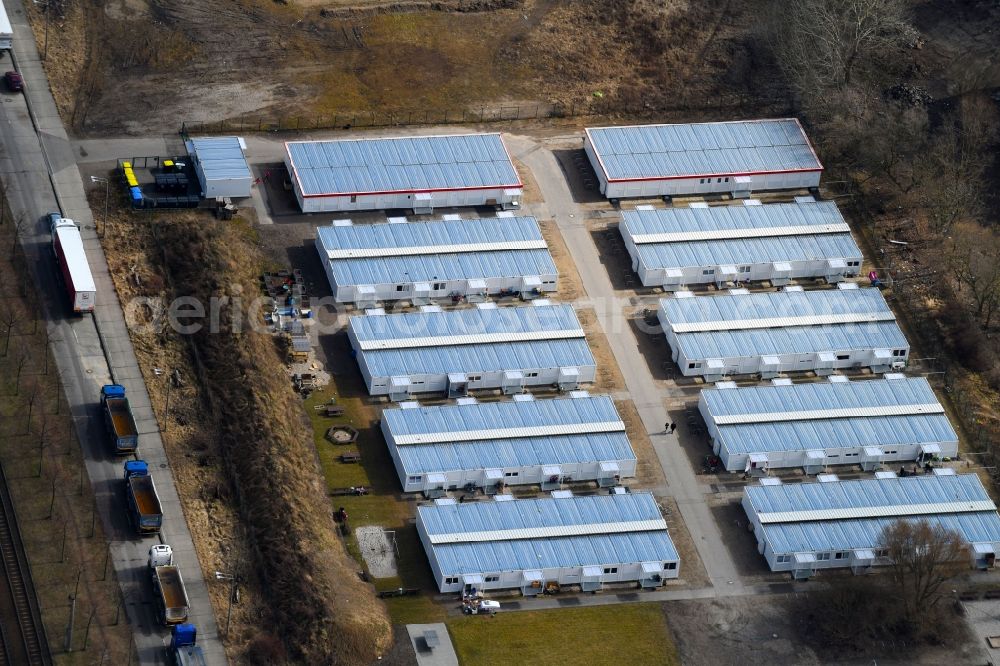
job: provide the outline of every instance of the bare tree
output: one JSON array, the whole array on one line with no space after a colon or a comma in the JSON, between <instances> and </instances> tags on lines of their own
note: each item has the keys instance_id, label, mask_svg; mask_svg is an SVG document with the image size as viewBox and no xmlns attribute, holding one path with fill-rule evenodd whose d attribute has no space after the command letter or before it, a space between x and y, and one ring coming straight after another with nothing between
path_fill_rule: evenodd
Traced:
<instances>
[{"instance_id":1,"label":"bare tree","mask_svg":"<svg viewBox=\"0 0 1000 666\"><path fill-rule=\"evenodd\" d=\"M30 360L30 355L23 346L19 350L15 363L16 367L15 388L15 395L20 395L20 381L25 367Z\"/></svg>"},{"instance_id":2,"label":"bare tree","mask_svg":"<svg viewBox=\"0 0 1000 666\"><path fill-rule=\"evenodd\" d=\"M13 219L13 223L12 244L10 250L10 258L14 259L19 240L25 224L23 215L19 215Z\"/></svg>"},{"instance_id":3,"label":"bare tree","mask_svg":"<svg viewBox=\"0 0 1000 666\"><path fill-rule=\"evenodd\" d=\"M10 338L15 326L19 320L18 312L8 304L10 303L5 303L0 316L0 322L4 327L4 332L5 336L4 343L3 356L6 357L9 349Z\"/></svg>"},{"instance_id":4,"label":"bare tree","mask_svg":"<svg viewBox=\"0 0 1000 666\"><path fill-rule=\"evenodd\" d=\"M795 3L773 2L771 15L767 21L766 38L791 83L804 98L824 102L831 101L839 90L854 83L860 69L876 70L876 61L905 44L914 32L907 19L907 6L903 0L803 0Z\"/></svg>"},{"instance_id":5,"label":"bare tree","mask_svg":"<svg viewBox=\"0 0 1000 666\"><path fill-rule=\"evenodd\" d=\"M37 381L31 380L27 389L25 399L25 404L27 409L26 416L26 420L25 435L31 432L31 422L35 404L41 397L41 389Z\"/></svg>"},{"instance_id":6,"label":"bare tree","mask_svg":"<svg viewBox=\"0 0 1000 666\"><path fill-rule=\"evenodd\" d=\"M926 520L914 521L899 520L889 525L882 533L881 542L891 563L888 575L891 590L900 602L904 620L919 627L922 612L934 608L942 599L941 589L944 584L969 564L969 555L967 547L960 535L937 524L933 525Z\"/></svg>"},{"instance_id":7,"label":"bare tree","mask_svg":"<svg viewBox=\"0 0 1000 666\"><path fill-rule=\"evenodd\" d=\"M1000 305L1000 235L995 230L986 228L974 223L964 223L955 226L952 236L946 244L946 260L949 270L958 284L960 291L968 294L972 301L973 312L983 326L989 328Z\"/></svg>"}]
</instances>

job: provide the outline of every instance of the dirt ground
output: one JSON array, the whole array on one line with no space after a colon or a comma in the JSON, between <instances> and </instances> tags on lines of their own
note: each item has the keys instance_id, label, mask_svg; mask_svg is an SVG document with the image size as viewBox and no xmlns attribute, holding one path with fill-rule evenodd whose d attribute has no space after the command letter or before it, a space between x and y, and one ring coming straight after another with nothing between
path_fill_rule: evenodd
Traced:
<instances>
[{"instance_id":1,"label":"dirt ground","mask_svg":"<svg viewBox=\"0 0 1000 666\"><path fill-rule=\"evenodd\" d=\"M730 59L745 49L740 40L750 3L732 2L720 13L702 3L640 0L470 0L377 2L345 0L216 0L209 5L188 0L163 5L146 0L113 0L100 6L72 6L50 18L67 44L50 39L50 70L64 116L80 134L176 132L181 122L266 116L311 125L340 113L344 119L371 111L450 112L452 118L490 106L532 112L553 102L612 111L625 107L648 108L651 102L671 108L717 109L753 98L774 102L773 85L717 84L720 78L739 74ZM32 19L38 41L44 42L44 17L33 11ZM653 46L660 33L671 37Z\"/></svg>"},{"instance_id":2,"label":"dirt ground","mask_svg":"<svg viewBox=\"0 0 1000 666\"><path fill-rule=\"evenodd\" d=\"M558 289L555 296L559 301L569 302L579 298L584 295L581 279L577 268L571 257L556 223L552 219L538 222L542 235L546 242L558 272Z\"/></svg>"},{"instance_id":3,"label":"dirt ground","mask_svg":"<svg viewBox=\"0 0 1000 666\"><path fill-rule=\"evenodd\" d=\"M594 391L603 392L625 390L625 382L603 331L597 322L595 310L589 308L577 310L577 314L586 335L587 340L597 365L596 379L593 385Z\"/></svg>"},{"instance_id":4,"label":"dirt ground","mask_svg":"<svg viewBox=\"0 0 1000 666\"><path fill-rule=\"evenodd\" d=\"M633 400L616 400L615 404L620 416L625 424L628 437L637 458L636 478L628 485L639 488L648 489L660 488L666 483L664 473L640 418Z\"/></svg>"}]
</instances>

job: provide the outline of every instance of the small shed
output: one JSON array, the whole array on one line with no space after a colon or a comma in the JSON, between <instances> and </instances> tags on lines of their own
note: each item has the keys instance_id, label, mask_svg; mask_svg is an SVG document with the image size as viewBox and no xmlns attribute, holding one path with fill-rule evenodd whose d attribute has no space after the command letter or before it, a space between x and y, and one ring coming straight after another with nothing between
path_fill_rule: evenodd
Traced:
<instances>
[{"instance_id":1,"label":"small shed","mask_svg":"<svg viewBox=\"0 0 1000 666\"><path fill-rule=\"evenodd\" d=\"M246 147L242 138L234 137L198 137L187 140L187 147L200 183L203 198L210 199L225 197L234 199L250 197L253 178L245 154Z\"/></svg>"}]
</instances>

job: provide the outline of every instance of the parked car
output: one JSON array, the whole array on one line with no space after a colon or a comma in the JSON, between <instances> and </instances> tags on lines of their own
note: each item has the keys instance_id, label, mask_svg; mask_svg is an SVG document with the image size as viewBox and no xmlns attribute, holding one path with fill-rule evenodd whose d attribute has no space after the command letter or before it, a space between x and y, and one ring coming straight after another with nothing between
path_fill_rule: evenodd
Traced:
<instances>
[{"instance_id":1,"label":"parked car","mask_svg":"<svg viewBox=\"0 0 1000 666\"><path fill-rule=\"evenodd\" d=\"M5 73L5 81L8 88L11 92L18 92L23 91L24 87L23 77L16 71L11 70Z\"/></svg>"}]
</instances>

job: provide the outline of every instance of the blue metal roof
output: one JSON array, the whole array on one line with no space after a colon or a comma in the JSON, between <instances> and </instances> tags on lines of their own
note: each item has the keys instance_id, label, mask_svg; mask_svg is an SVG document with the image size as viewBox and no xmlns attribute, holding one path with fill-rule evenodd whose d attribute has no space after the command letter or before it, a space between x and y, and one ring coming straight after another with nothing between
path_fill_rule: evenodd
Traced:
<instances>
[{"instance_id":1,"label":"blue metal roof","mask_svg":"<svg viewBox=\"0 0 1000 666\"><path fill-rule=\"evenodd\" d=\"M609 180L620 180L695 177L702 175L742 175L799 170L821 170L822 166L814 153L802 128L795 119L766 120L589 128L586 131Z\"/></svg>"},{"instance_id":2,"label":"blue metal roof","mask_svg":"<svg viewBox=\"0 0 1000 666\"><path fill-rule=\"evenodd\" d=\"M506 150L500 133L413 137L287 142L286 148L303 196L362 194L462 189L521 188L521 182Z\"/></svg>"},{"instance_id":3,"label":"blue metal roof","mask_svg":"<svg viewBox=\"0 0 1000 666\"><path fill-rule=\"evenodd\" d=\"M197 157L208 180L220 179L224 180L241 179L251 179L252 175L244 154L238 137L198 137L189 139L191 147L190 152Z\"/></svg>"},{"instance_id":4,"label":"blue metal roof","mask_svg":"<svg viewBox=\"0 0 1000 666\"><path fill-rule=\"evenodd\" d=\"M829 418L819 415L808 420L778 421L716 425L721 445L732 453L764 453L772 451L786 451L958 441L958 437L945 413ZM824 382L778 386L758 386L702 390L701 395L708 408L710 418L734 415L775 414L790 412L939 404L937 397L924 377L884 379L832 383Z\"/></svg>"},{"instance_id":5,"label":"blue metal roof","mask_svg":"<svg viewBox=\"0 0 1000 666\"><path fill-rule=\"evenodd\" d=\"M638 255L647 268L676 268L719 265L757 264L784 261L800 261L839 258L861 260L862 253L850 233L803 233L799 235L668 242L654 242L637 244ZM727 230L749 230L780 227L820 226L846 223L834 202L809 203L791 203L750 206L730 205L705 208L676 208L649 210L629 210L622 213L621 232L625 237L651 234Z\"/></svg>"},{"instance_id":6,"label":"blue metal roof","mask_svg":"<svg viewBox=\"0 0 1000 666\"><path fill-rule=\"evenodd\" d=\"M793 483L774 485L748 485L744 491L758 514L804 511L822 511L851 508L904 507L915 504L937 504L970 501L991 501L988 494L976 474L964 474L947 476L927 475L881 479L871 478L831 482Z\"/></svg>"},{"instance_id":7,"label":"blue metal roof","mask_svg":"<svg viewBox=\"0 0 1000 666\"><path fill-rule=\"evenodd\" d=\"M913 521L923 520L956 531L969 543L986 542L1000 542L1000 518L995 509L962 513L946 509L949 504L984 502L992 506L992 502L976 474L946 476L924 476L882 479L868 479L818 483L786 484L771 486L748 486L744 491L757 514L776 514L799 511L835 511L849 509L872 509L875 516L875 509L899 507L899 517L880 512L878 517L854 517L838 520L834 512L829 519L776 522L762 525L764 536L774 553L787 553L880 547L883 530L898 520ZM913 505L942 505L942 511L921 516L906 516L906 508Z\"/></svg>"},{"instance_id":8,"label":"blue metal roof","mask_svg":"<svg viewBox=\"0 0 1000 666\"><path fill-rule=\"evenodd\" d=\"M995 512L923 516L918 518L879 518L767 525L763 527L764 537L773 552L780 554L791 554L797 552L814 552L878 548L882 546L881 538L884 530L900 520L914 523L924 520L933 526L938 526L957 532L967 543L981 543L985 542L1000 543L1000 516Z\"/></svg>"},{"instance_id":9,"label":"blue metal roof","mask_svg":"<svg viewBox=\"0 0 1000 666\"><path fill-rule=\"evenodd\" d=\"M663 520L662 514L652 494L646 491L619 495L613 494L558 498L546 497L519 499L504 502L492 501L422 505L417 510L428 535L470 533L550 527L555 528L574 525L612 524L625 522Z\"/></svg>"},{"instance_id":10,"label":"blue metal roof","mask_svg":"<svg viewBox=\"0 0 1000 666\"><path fill-rule=\"evenodd\" d=\"M620 431L586 433L587 423L621 422L612 399L606 395L589 397L433 406L404 409L385 409L381 415L393 437L420 434L436 434L442 441L432 444L403 444L396 447L404 468L410 474L464 470L474 470L636 459L622 425ZM456 442L447 440L448 433L559 425L581 425L582 433L525 437L492 437Z\"/></svg>"},{"instance_id":11,"label":"blue metal roof","mask_svg":"<svg viewBox=\"0 0 1000 666\"><path fill-rule=\"evenodd\" d=\"M678 344L688 359L725 358L779 354L878 349L908 349L908 344L896 321L806 325L789 325L745 330L741 329L677 333ZM661 306L670 325L832 315L847 315L892 314L878 289L837 289L803 292L787 291L660 299Z\"/></svg>"},{"instance_id":12,"label":"blue metal roof","mask_svg":"<svg viewBox=\"0 0 1000 666\"><path fill-rule=\"evenodd\" d=\"M316 232L326 250L413 248L427 248L419 253L408 252L405 256L392 256L321 259L330 261L338 285L380 284L402 282L553 275L558 272L548 249L516 249L514 244L519 241L535 241L544 243L537 221L532 217L512 217L443 221L332 226L320 227ZM491 249L483 251L448 251L441 246L470 246L491 243ZM502 248L503 243L509 243L511 248Z\"/></svg>"},{"instance_id":13,"label":"blue metal roof","mask_svg":"<svg viewBox=\"0 0 1000 666\"><path fill-rule=\"evenodd\" d=\"M432 545L433 555L444 575L513 571L652 561L678 561L678 554L665 528L648 531L538 538L516 538L492 541L462 542ZM436 535L548 528L557 531L564 526L606 524L612 525L637 521L662 521L662 515L653 497L648 492L622 495L605 495L557 499L547 498L527 499L504 502L482 502L418 507L419 516L428 534Z\"/></svg>"},{"instance_id":14,"label":"blue metal roof","mask_svg":"<svg viewBox=\"0 0 1000 666\"><path fill-rule=\"evenodd\" d=\"M365 363L373 376L407 376L413 374L430 374L591 366L597 365L584 337L508 342L485 341L480 344L452 344L446 339L441 339L441 346L409 348L358 350L359 362ZM349 325L360 342L384 340L402 340L414 338L445 338L452 336L502 335L507 333L558 332L582 329L572 306L564 304L425 312L384 315L352 316Z\"/></svg>"}]
</instances>

